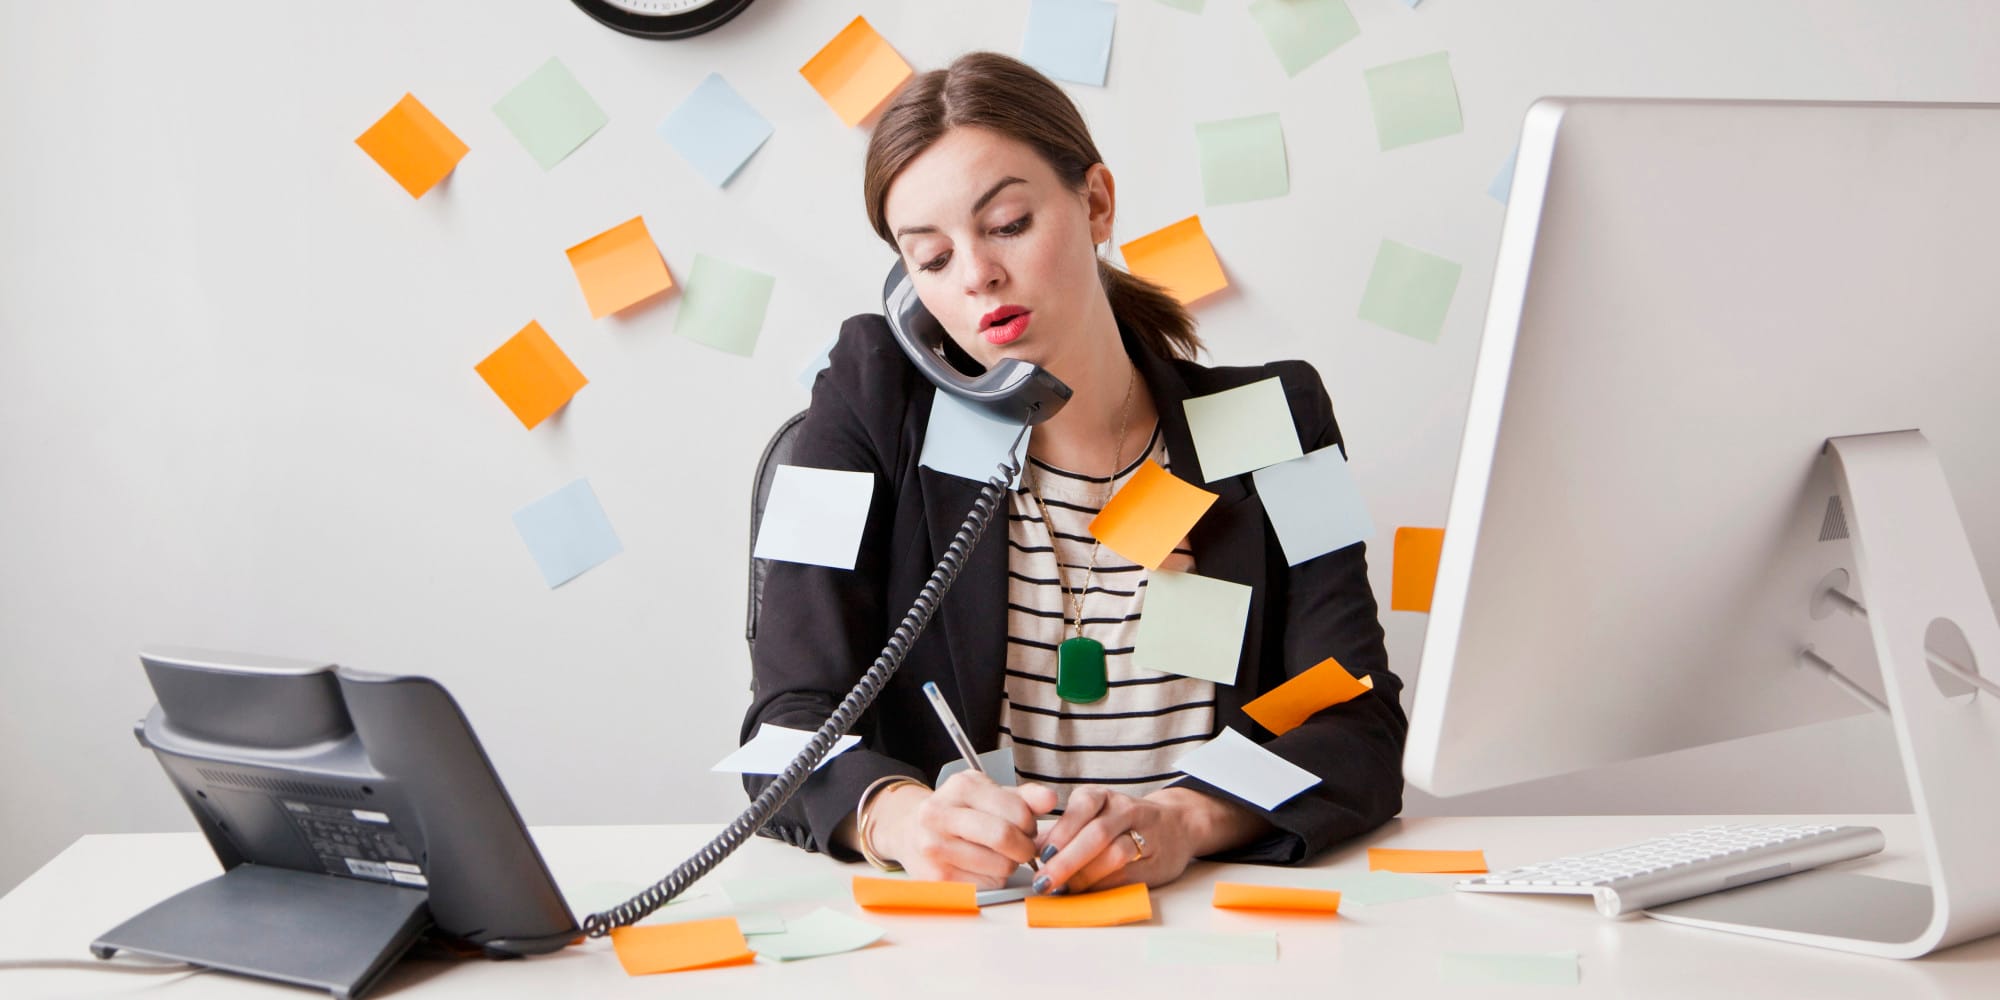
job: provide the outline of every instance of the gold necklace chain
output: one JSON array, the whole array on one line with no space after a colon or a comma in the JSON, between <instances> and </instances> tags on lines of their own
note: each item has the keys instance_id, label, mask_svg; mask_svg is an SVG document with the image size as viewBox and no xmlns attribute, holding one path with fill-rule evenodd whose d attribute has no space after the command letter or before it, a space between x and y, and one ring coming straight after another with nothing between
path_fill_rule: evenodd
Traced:
<instances>
[{"instance_id":1,"label":"gold necklace chain","mask_svg":"<svg viewBox=\"0 0 2000 1000\"><path fill-rule=\"evenodd\" d=\"M1094 538L1082 585L1074 591L1067 587L1051 517L1044 501L1033 488L1029 487L1028 492L1042 514L1045 530L1049 536L1052 556L1054 560L1058 586L1071 607L1075 637L1082 638L1084 597L1092 579L1101 542ZM1117 478L1122 468L1123 443L1128 430L1134 386L1136 381L1136 365L1128 370L1128 382L1114 455L1114 461L1103 498L1098 505L1099 512L1108 504Z\"/></svg>"}]
</instances>

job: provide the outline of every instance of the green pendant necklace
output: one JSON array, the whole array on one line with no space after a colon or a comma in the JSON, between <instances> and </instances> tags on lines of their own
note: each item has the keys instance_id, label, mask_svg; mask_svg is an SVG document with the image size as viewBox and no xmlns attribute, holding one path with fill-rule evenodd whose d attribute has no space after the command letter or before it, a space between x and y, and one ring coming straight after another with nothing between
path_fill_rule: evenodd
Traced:
<instances>
[{"instance_id":1,"label":"green pendant necklace","mask_svg":"<svg viewBox=\"0 0 2000 1000\"><path fill-rule=\"evenodd\" d=\"M1030 494L1041 513L1055 561L1058 587L1070 606L1065 625L1073 627L1073 634L1059 643L1056 689L1059 698L1068 703L1087 704L1099 701L1107 696L1109 687L1105 648L1098 640L1083 635L1084 597L1093 576L1100 543L1094 540L1082 584L1073 590L1065 585L1061 555L1055 552L1057 543L1048 508L1039 495L1031 489ZM1100 512L1108 502L1122 465L1122 449L1129 422L1136 367L1129 374L1113 465L1105 496L1098 505Z\"/></svg>"}]
</instances>

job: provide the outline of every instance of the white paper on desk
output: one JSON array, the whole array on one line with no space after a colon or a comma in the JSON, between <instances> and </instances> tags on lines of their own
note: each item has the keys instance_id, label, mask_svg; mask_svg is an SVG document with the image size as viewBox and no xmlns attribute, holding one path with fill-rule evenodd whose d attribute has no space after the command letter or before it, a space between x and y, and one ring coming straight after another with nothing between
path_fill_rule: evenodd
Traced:
<instances>
[{"instance_id":1,"label":"white paper on desk","mask_svg":"<svg viewBox=\"0 0 2000 1000\"><path fill-rule=\"evenodd\" d=\"M811 741L813 733L764 723L754 738L713 766L712 771L737 773L774 775L780 773ZM859 742L859 736L850 734L839 737L831 751L815 766L816 770Z\"/></svg>"},{"instance_id":2,"label":"white paper on desk","mask_svg":"<svg viewBox=\"0 0 2000 1000\"><path fill-rule=\"evenodd\" d=\"M875 477L870 473L779 465L775 470L767 503L757 535L754 557L853 570L871 504Z\"/></svg>"},{"instance_id":3,"label":"white paper on desk","mask_svg":"<svg viewBox=\"0 0 2000 1000\"><path fill-rule=\"evenodd\" d=\"M919 464L956 477L984 482L998 473L998 462L1010 456L1010 449L1022 429L1021 424L996 419L941 390L935 392ZM1031 433L1022 440L1024 452Z\"/></svg>"},{"instance_id":4,"label":"white paper on desk","mask_svg":"<svg viewBox=\"0 0 2000 1000\"><path fill-rule=\"evenodd\" d=\"M1263 809L1271 810L1318 782L1318 777L1271 752L1233 729L1224 728L1218 736L1182 757L1175 765L1178 770L1256 804Z\"/></svg>"}]
</instances>

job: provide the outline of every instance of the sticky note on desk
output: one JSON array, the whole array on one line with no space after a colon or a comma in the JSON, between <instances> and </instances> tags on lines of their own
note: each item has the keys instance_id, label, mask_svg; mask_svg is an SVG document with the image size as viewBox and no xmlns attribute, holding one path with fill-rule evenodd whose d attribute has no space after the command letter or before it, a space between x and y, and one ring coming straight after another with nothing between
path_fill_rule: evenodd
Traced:
<instances>
[{"instance_id":1,"label":"sticky note on desk","mask_svg":"<svg viewBox=\"0 0 2000 1000\"><path fill-rule=\"evenodd\" d=\"M1446 52L1439 52L1371 68L1364 72L1380 146L1383 151L1462 132L1463 127L1459 103Z\"/></svg>"},{"instance_id":2,"label":"sticky note on desk","mask_svg":"<svg viewBox=\"0 0 2000 1000\"><path fill-rule=\"evenodd\" d=\"M1149 893L1144 883L1135 883L1108 890L1061 896L1028 896L1025 901L1027 926L1041 928L1073 928L1110 926L1147 921L1153 916Z\"/></svg>"},{"instance_id":3,"label":"sticky note on desk","mask_svg":"<svg viewBox=\"0 0 2000 1000\"><path fill-rule=\"evenodd\" d=\"M496 115L542 168L548 170L565 158L607 123L608 117L559 58L551 58L492 107Z\"/></svg>"},{"instance_id":4,"label":"sticky note on desk","mask_svg":"<svg viewBox=\"0 0 2000 1000\"><path fill-rule=\"evenodd\" d=\"M622 545L586 479L578 479L559 490L516 511L513 518L517 530L528 547L548 587L558 587L621 552Z\"/></svg>"},{"instance_id":5,"label":"sticky note on desk","mask_svg":"<svg viewBox=\"0 0 2000 1000\"><path fill-rule=\"evenodd\" d=\"M1351 906L1373 906L1453 893L1452 889L1437 882L1389 872L1373 871L1345 871L1330 873L1323 880L1326 887L1342 893L1343 902Z\"/></svg>"},{"instance_id":6,"label":"sticky note on desk","mask_svg":"<svg viewBox=\"0 0 2000 1000\"><path fill-rule=\"evenodd\" d=\"M1197 214L1121 245L1121 252L1131 273L1160 286L1182 304L1186 305L1226 287L1228 283Z\"/></svg>"},{"instance_id":7,"label":"sticky note on desk","mask_svg":"<svg viewBox=\"0 0 2000 1000\"><path fill-rule=\"evenodd\" d=\"M807 747L815 733L763 722L754 737L712 767L711 771L751 774L779 774ZM814 769L822 768L840 754L859 743L861 737L847 733L838 738L828 753Z\"/></svg>"},{"instance_id":8,"label":"sticky note on desk","mask_svg":"<svg viewBox=\"0 0 2000 1000\"><path fill-rule=\"evenodd\" d=\"M850 878L830 871L824 874L791 877L733 878L720 883L722 890L737 907L758 907L803 900L832 900L848 898L850 891Z\"/></svg>"},{"instance_id":9,"label":"sticky note on desk","mask_svg":"<svg viewBox=\"0 0 2000 1000\"><path fill-rule=\"evenodd\" d=\"M524 426L530 430L564 406L588 381L536 320L530 322L475 366L475 370Z\"/></svg>"},{"instance_id":10,"label":"sticky note on desk","mask_svg":"<svg viewBox=\"0 0 2000 1000\"><path fill-rule=\"evenodd\" d=\"M1203 186L1205 204L1211 206L1278 197L1288 193L1289 183L1284 141L1279 115L1270 113L1239 118L1197 123L1195 128Z\"/></svg>"},{"instance_id":11,"label":"sticky note on desk","mask_svg":"<svg viewBox=\"0 0 2000 1000\"><path fill-rule=\"evenodd\" d=\"M1018 782L1012 746L1003 746L977 755L980 766L994 784L1002 786L1016 786ZM952 775L969 768L963 757L956 757L941 766L932 787L941 787Z\"/></svg>"},{"instance_id":12,"label":"sticky note on desk","mask_svg":"<svg viewBox=\"0 0 2000 1000\"><path fill-rule=\"evenodd\" d=\"M1576 986L1579 982L1578 954L1572 951L1545 953L1446 953L1441 957L1440 976L1444 982L1457 985L1486 985L1495 984Z\"/></svg>"},{"instance_id":13,"label":"sticky note on desk","mask_svg":"<svg viewBox=\"0 0 2000 1000\"><path fill-rule=\"evenodd\" d=\"M614 928L610 934L617 957L629 976L746 964L756 958L733 916L712 919L653 925Z\"/></svg>"},{"instance_id":14,"label":"sticky note on desk","mask_svg":"<svg viewBox=\"0 0 2000 1000\"><path fill-rule=\"evenodd\" d=\"M1144 610L1134 637L1133 664L1142 669L1204 679L1220 684L1235 684L1253 588L1242 584L1182 572L1155 570L1148 577Z\"/></svg>"},{"instance_id":15,"label":"sticky note on desk","mask_svg":"<svg viewBox=\"0 0 2000 1000\"><path fill-rule=\"evenodd\" d=\"M874 910L978 913L977 887L971 882L937 881L854 876L852 885L854 901L861 907Z\"/></svg>"},{"instance_id":16,"label":"sticky note on desk","mask_svg":"<svg viewBox=\"0 0 2000 1000\"><path fill-rule=\"evenodd\" d=\"M884 935L884 929L835 911L822 907L807 915L787 921L782 933L759 936L751 947L761 957L778 961L789 961L853 951L873 943Z\"/></svg>"},{"instance_id":17,"label":"sticky note on desk","mask_svg":"<svg viewBox=\"0 0 2000 1000\"><path fill-rule=\"evenodd\" d=\"M1216 737L1180 758L1175 765L1176 769L1253 803L1266 810L1272 810L1319 781L1316 775L1288 761L1230 728L1224 728Z\"/></svg>"},{"instance_id":18,"label":"sticky note on desk","mask_svg":"<svg viewBox=\"0 0 2000 1000\"><path fill-rule=\"evenodd\" d=\"M624 309L671 289L673 282L667 266L642 217L635 217L569 248L566 253L593 317L599 318Z\"/></svg>"},{"instance_id":19,"label":"sticky note on desk","mask_svg":"<svg viewBox=\"0 0 2000 1000\"><path fill-rule=\"evenodd\" d=\"M763 517L758 528L753 556L758 558L853 569L872 500L874 477L869 473L781 465L775 470Z\"/></svg>"},{"instance_id":20,"label":"sticky note on desk","mask_svg":"<svg viewBox=\"0 0 2000 1000\"><path fill-rule=\"evenodd\" d=\"M698 253L689 272L674 330L677 334L725 351L747 357L754 352L774 285L773 276Z\"/></svg>"},{"instance_id":21,"label":"sticky note on desk","mask_svg":"<svg viewBox=\"0 0 2000 1000\"><path fill-rule=\"evenodd\" d=\"M890 98L912 74L912 68L864 18L857 16L804 65L798 71L848 126L858 125Z\"/></svg>"},{"instance_id":22,"label":"sticky note on desk","mask_svg":"<svg viewBox=\"0 0 2000 1000\"><path fill-rule=\"evenodd\" d=\"M1460 264L1385 238L1380 246L1358 310L1359 318L1427 342L1435 342L1440 334L1461 272Z\"/></svg>"},{"instance_id":23,"label":"sticky note on desk","mask_svg":"<svg viewBox=\"0 0 2000 1000\"><path fill-rule=\"evenodd\" d=\"M1229 477L1300 458L1303 454L1281 380L1275 376L1214 394L1186 399L1183 404L1201 473L1206 482L1213 483Z\"/></svg>"},{"instance_id":24,"label":"sticky note on desk","mask_svg":"<svg viewBox=\"0 0 2000 1000\"><path fill-rule=\"evenodd\" d=\"M469 148L413 95L406 93L396 105L355 140L356 144L415 199L420 197L451 173L467 152Z\"/></svg>"},{"instance_id":25,"label":"sticky note on desk","mask_svg":"<svg viewBox=\"0 0 2000 1000\"><path fill-rule=\"evenodd\" d=\"M773 133L773 127L719 73L710 73L658 127L661 135L706 181L722 188Z\"/></svg>"},{"instance_id":26,"label":"sticky note on desk","mask_svg":"<svg viewBox=\"0 0 2000 1000\"><path fill-rule=\"evenodd\" d=\"M1358 35L1360 28L1343 0L1254 0L1249 6L1249 13L1258 24L1289 76L1294 76Z\"/></svg>"},{"instance_id":27,"label":"sticky note on desk","mask_svg":"<svg viewBox=\"0 0 2000 1000\"><path fill-rule=\"evenodd\" d=\"M1092 535L1115 552L1149 569L1157 569L1215 501L1216 495L1177 478L1148 458L1088 525Z\"/></svg>"},{"instance_id":28,"label":"sticky note on desk","mask_svg":"<svg viewBox=\"0 0 2000 1000\"><path fill-rule=\"evenodd\" d=\"M1031 0L1020 59L1051 78L1101 87L1105 81L1115 25L1116 5L1101 0Z\"/></svg>"},{"instance_id":29,"label":"sticky note on desk","mask_svg":"<svg viewBox=\"0 0 2000 1000\"><path fill-rule=\"evenodd\" d=\"M1162 929L1147 935L1146 961L1150 964L1165 965L1252 965L1273 964L1278 961L1277 935L1273 932L1229 933Z\"/></svg>"},{"instance_id":30,"label":"sticky note on desk","mask_svg":"<svg viewBox=\"0 0 2000 1000\"><path fill-rule=\"evenodd\" d=\"M1312 715L1328 707L1349 701L1373 689L1373 676L1354 677L1335 658L1329 657L1313 667L1244 705L1243 712L1275 735L1281 735L1294 729Z\"/></svg>"},{"instance_id":31,"label":"sticky note on desk","mask_svg":"<svg viewBox=\"0 0 2000 1000\"><path fill-rule=\"evenodd\" d=\"M1024 436L1019 422L999 419L939 389L934 395L919 461L920 465L957 477L982 482L999 474L998 463L1009 458L1017 437L1021 442L1020 454L1025 455L1033 430Z\"/></svg>"},{"instance_id":32,"label":"sticky note on desk","mask_svg":"<svg viewBox=\"0 0 2000 1000\"><path fill-rule=\"evenodd\" d=\"M1331 915L1339 912L1340 892L1321 889L1287 887L1218 882L1214 888L1212 904L1214 908L1325 914Z\"/></svg>"},{"instance_id":33,"label":"sticky note on desk","mask_svg":"<svg viewBox=\"0 0 2000 1000\"><path fill-rule=\"evenodd\" d=\"M1316 557L1370 539L1376 530L1358 483L1338 445L1330 445L1302 457L1264 467L1253 474L1257 492L1289 563L1294 566Z\"/></svg>"},{"instance_id":34,"label":"sticky note on desk","mask_svg":"<svg viewBox=\"0 0 2000 1000\"><path fill-rule=\"evenodd\" d=\"M1400 527L1395 534L1391 603L1391 610L1430 612L1444 533L1442 528Z\"/></svg>"},{"instance_id":35,"label":"sticky note on desk","mask_svg":"<svg viewBox=\"0 0 2000 1000\"><path fill-rule=\"evenodd\" d=\"M1404 873L1436 873L1475 874L1488 872L1487 864L1482 850L1435 850L1371 848L1367 850L1370 870Z\"/></svg>"}]
</instances>

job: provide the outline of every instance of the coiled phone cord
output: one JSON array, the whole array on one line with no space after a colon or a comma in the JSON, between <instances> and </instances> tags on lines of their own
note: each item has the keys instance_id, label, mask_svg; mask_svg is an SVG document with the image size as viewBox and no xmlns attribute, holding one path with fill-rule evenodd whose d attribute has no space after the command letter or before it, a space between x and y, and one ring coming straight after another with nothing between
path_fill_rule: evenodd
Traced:
<instances>
[{"instance_id":1,"label":"coiled phone cord","mask_svg":"<svg viewBox=\"0 0 2000 1000\"><path fill-rule=\"evenodd\" d=\"M966 559L983 534L1003 492L1021 470L1015 455L1031 423L1025 421L994 476L988 479L940 561L877 658L796 758L752 801L751 805L713 840L660 881L633 898L609 910L588 915L582 924L585 935L595 938L638 921L681 894L741 846L787 802L831 748L875 701L935 612L939 603L954 583Z\"/></svg>"}]
</instances>

